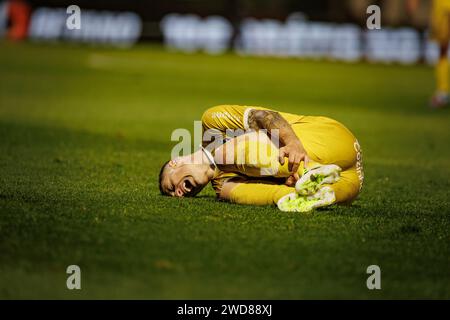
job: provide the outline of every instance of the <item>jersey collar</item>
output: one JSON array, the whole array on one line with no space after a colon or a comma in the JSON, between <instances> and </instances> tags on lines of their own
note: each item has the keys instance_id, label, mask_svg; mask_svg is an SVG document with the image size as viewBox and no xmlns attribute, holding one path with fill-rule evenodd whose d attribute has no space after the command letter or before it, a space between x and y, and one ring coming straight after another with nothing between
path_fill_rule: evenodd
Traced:
<instances>
[{"instance_id":1,"label":"jersey collar","mask_svg":"<svg viewBox=\"0 0 450 320\"><path fill-rule=\"evenodd\" d=\"M211 165L213 165L215 169L219 169L218 168L214 160L214 158L210 151L206 150L201 144L200 147L203 152L206 156Z\"/></svg>"}]
</instances>

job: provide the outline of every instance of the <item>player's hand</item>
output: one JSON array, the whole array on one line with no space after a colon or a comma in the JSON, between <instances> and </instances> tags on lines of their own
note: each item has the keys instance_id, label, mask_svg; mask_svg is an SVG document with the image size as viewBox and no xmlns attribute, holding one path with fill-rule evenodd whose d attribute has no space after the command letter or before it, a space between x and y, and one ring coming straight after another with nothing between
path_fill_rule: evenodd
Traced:
<instances>
[{"instance_id":1,"label":"player's hand","mask_svg":"<svg viewBox=\"0 0 450 320\"><path fill-rule=\"evenodd\" d=\"M300 178L298 173L294 173L294 174L288 177L285 182L285 185L289 187L294 187L296 182Z\"/></svg>"},{"instance_id":2,"label":"player's hand","mask_svg":"<svg viewBox=\"0 0 450 320\"><path fill-rule=\"evenodd\" d=\"M285 157L288 157L289 164L288 167L289 171L293 173L297 173L301 161L304 161L304 168L306 168L308 164L309 160L307 153L300 141L292 143L280 148L279 153L279 161L282 166L285 162Z\"/></svg>"}]
</instances>

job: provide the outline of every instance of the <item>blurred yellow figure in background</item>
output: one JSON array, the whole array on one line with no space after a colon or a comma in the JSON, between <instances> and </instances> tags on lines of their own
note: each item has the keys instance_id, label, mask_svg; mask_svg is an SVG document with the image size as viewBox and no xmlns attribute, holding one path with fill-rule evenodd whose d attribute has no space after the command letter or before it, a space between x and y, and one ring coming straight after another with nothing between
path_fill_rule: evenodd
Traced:
<instances>
[{"instance_id":1,"label":"blurred yellow figure in background","mask_svg":"<svg viewBox=\"0 0 450 320\"><path fill-rule=\"evenodd\" d=\"M433 0L432 6L431 23L431 38L439 43L439 59L436 65L436 90L430 102L430 106L434 108L440 108L449 105L449 72L448 49L450 38L450 0ZM408 0L408 8L411 14L417 10L419 4L419 0Z\"/></svg>"},{"instance_id":2,"label":"blurred yellow figure in background","mask_svg":"<svg viewBox=\"0 0 450 320\"><path fill-rule=\"evenodd\" d=\"M449 100L449 73L448 50L448 46L450 38L450 0L433 0L432 19L432 27L431 31L432 38L438 42L440 47L440 56L436 68L437 91L431 102L433 107L440 107L448 104Z\"/></svg>"}]
</instances>

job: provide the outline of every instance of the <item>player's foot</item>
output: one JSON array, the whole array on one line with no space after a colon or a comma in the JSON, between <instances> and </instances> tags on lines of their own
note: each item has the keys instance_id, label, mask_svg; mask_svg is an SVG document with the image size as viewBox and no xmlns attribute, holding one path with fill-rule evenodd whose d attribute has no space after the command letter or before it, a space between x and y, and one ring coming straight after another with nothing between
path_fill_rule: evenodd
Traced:
<instances>
[{"instance_id":1,"label":"player's foot","mask_svg":"<svg viewBox=\"0 0 450 320\"><path fill-rule=\"evenodd\" d=\"M280 199L277 203L278 208L282 211L287 212L301 212L305 213L310 211L316 208L322 207L330 205L334 203L336 198L334 192L332 188L328 186L324 186L318 190L315 194L307 196L301 196L296 193L292 193L285 196Z\"/></svg>"},{"instance_id":2,"label":"player's foot","mask_svg":"<svg viewBox=\"0 0 450 320\"><path fill-rule=\"evenodd\" d=\"M434 109L438 109L443 108L449 105L450 101L450 98L448 93L444 92L437 92L437 93L433 95L430 101L430 108Z\"/></svg>"},{"instance_id":3,"label":"player's foot","mask_svg":"<svg viewBox=\"0 0 450 320\"><path fill-rule=\"evenodd\" d=\"M334 183L338 181L340 177L341 168L339 166L332 164L328 165L322 165L318 167L310 169L305 173L302 176L296 183L295 188L298 194L303 196L312 195L316 193L323 184L330 184Z\"/></svg>"}]
</instances>

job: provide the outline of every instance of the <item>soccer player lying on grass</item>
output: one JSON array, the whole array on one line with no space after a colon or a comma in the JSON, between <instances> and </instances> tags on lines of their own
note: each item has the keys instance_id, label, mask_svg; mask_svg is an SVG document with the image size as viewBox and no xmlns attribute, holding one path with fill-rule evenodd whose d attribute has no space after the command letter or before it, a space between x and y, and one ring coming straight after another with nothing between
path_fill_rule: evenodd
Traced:
<instances>
[{"instance_id":1,"label":"soccer player lying on grass","mask_svg":"<svg viewBox=\"0 0 450 320\"><path fill-rule=\"evenodd\" d=\"M324 117L303 116L279 112L260 107L226 105L209 108L202 116L205 146L213 134L215 143L220 140L219 144L210 144L208 150L203 148L193 154L176 158L168 162L162 167L159 178L160 190L162 194L178 197L194 196L211 182L218 198L239 204L256 205L277 205L280 210L285 211L308 212L315 208L326 206L336 203L349 203L356 198L362 188L363 178L361 149L358 142L350 131L337 121ZM242 134L236 137L236 130Z\"/></svg>"}]
</instances>

